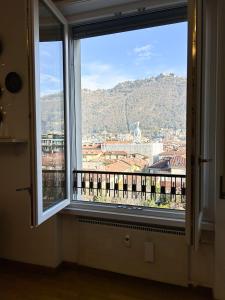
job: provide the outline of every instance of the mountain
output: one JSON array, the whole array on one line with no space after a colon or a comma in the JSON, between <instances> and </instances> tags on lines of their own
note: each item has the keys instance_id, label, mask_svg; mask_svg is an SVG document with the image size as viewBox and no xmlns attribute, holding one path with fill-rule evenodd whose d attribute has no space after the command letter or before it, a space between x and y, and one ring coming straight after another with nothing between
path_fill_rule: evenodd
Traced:
<instances>
[{"instance_id":1,"label":"mountain","mask_svg":"<svg viewBox=\"0 0 225 300\"><path fill-rule=\"evenodd\" d=\"M176 76L172 74L167 75L162 74L142 80L121 82L112 89L101 89L93 91L88 89L82 89L82 133L86 135L98 132L106 131L112 133L128 133L135 122L140 122L140 127L143 133L150 135L155 132L160 128L165 128L182 129L186 128L186 78ZM54 131L63 131L63 107L62 94L47 95L42 97L42 132L46 133Z\"/></svg>"},{"instance_id":2,"label":"mountain","mask_svg":"<svg viewBox=\"0 0 225 300\"><path fill-rule=\"evenodd\" d=\"M64 129L64 121L63 123L64 115L64 105L63 94L61 93L57 93L55 94L51 94L45 95L41 97L42 120L42 134L46 134L48 133L55 132L62 133Z\"/></svg>"},{"instance_id":3,"label":"mountain","mask_svg":"<svg viewBox=\"0 0 225 300\"><path fill-rule=\"evenodd\" d=\"M103 89L94 91L86 89L82 90L82 122L83 134L90 134L94 132L105 131L115 133L127 133L133 123L139 121L142 132L151 134L159 128L167 128L182 129L186 128L186 78L176 76L172 74L167 75L161 74L158 76L149 78L144 80L128 81L120 83L111 89L103 90Z\"/></svg>"}]
</instances>

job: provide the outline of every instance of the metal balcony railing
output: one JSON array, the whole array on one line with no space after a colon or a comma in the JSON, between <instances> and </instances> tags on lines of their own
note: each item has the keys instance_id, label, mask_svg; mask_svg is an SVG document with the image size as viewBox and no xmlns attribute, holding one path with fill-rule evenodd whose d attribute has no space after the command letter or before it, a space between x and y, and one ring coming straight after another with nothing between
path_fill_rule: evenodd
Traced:
<instances>
[{"instance_id":1,"label":"metal balcony railing","mask_svg":"<svg viewBox=\"0 0 225 300\"><path fill-rule=\"evenodd\" d=\"M77 170L73 170L73 190L76 199L97 202L110 203L124 205L131 205L153 207L158 207L178 209L185 209L186 201L186 175L164 174L138 173L111 172L101 171ZM46 204L58 199L63 198L65 191L65 171L59 170L43 170L43 194Z\"/></svg>"},{"instance_id":2,"label":"metal balcony railing","mask_svg":"<svg viewBox=\"0 0 225 300\"><path fill-rule=\"evenodd\" d=\"M186 175L162 174L138 173L110 172L102 171L74 170L73 175L73 185L74 193L83 199L93 201L122 204L133 204L143 206L158 206L181 209L185 209L186 195Z\"/></svg>"}]
</instances>

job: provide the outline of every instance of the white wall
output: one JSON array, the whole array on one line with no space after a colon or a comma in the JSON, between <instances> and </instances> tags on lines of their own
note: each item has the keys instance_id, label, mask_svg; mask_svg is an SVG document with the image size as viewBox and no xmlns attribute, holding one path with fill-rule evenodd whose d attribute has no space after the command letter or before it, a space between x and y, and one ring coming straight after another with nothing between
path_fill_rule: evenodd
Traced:
<instances>
[{"instance_id":1,"label":"white wall","mask_svg":"<svg viewBox=\"0 0 225 300\"><path fill-rule=\"evenodd\" d=\"M212 235L211 237L209 236L214 234L206 232L206 238L202 240L199 249L196 251L195 249L191 249L189 258L189 271L190 269L189 278L189 283L195 285L193 286L197 286L208 287L213 288L214 278L214 244Z\"/></svg>"},{"instance_id":2,"label":"white wall","mask_svg":"<svg viewBox=\"0 0 225 300\"><path fill-rule=\"evenodd\" d=\"M87 266L154 280L175 284L182 285L192 284L198 286L213 287L214 271L214 260L213 243L210 238L206 237L201 244L198 251L191 250L190 253L184 236L180 236L162 233L149 232L103 225L91 224L80 222L75 216L63 215L63 260L65 261ZM148 263L144 261L144 244L149 241L153 242L154 248L155 259L153 263ZM131 238L131 248L126 248L124 244L124 237L128 234Z\"/></svg>"},{"instance_id":3,"label":"white wall","mask_svg":"<svg viewBox=\"0 0 225 300\"><path fill-rule=\"evenodd\" d=\"M26 145L2 145L0 142L0 257L10 259L37 264L51 266L56 266L60 261L60 230L57 229L60 225L56 218L51 219L38 229L30 229L30 198L27 192L16 192L16 188L26 187L30 186L30 164L29 160L30 154L29 143ZM0 85L4 87L4 80L7 73L11 71L16 71L21 75L23 82L23 89L17 94L12 94L5 90L3 95L0 99L0 104L12 104L8 108L7 116L8 120L9 134L15 137L29 139L29 100L28 91L29 87L28 76L28 59L26 30L27 22L26 15L27 13L26 0L14 1L15 0L0 1L0 36L3 46L3 51L0 57Z\"/></svg>"},{"instance_id":4,"label":"white wall","mask_svg":"<svg viewBox=\"0 0 225 300\"><path fill-rule=\"evenodd\" d=\"M181 285L188 285L188 250L185 237L172 234L152 232L126 228L122 228L105 225L91 224L80 222L73 216L63 216L63 243L64 247L63 256L63 260L87 266L139 277ZM154 245L154 263L145 262L145 242L152 242ZM127 248L124 243L124 237L129 234L131 241L131 246Z\"/></svg>"}]
</instances>

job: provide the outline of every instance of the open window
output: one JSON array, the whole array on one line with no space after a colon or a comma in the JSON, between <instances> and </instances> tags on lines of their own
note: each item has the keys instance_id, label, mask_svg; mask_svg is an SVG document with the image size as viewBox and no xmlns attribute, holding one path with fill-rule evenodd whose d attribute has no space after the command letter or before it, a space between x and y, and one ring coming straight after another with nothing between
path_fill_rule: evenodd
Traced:
<instances>
[{"instance_id":1,"label":"open window","mask_svg":"<svg viewBox=\"0 0 225 300\"><path fill-rule=\"evenodd\" d=\"M143 11L136 15L121 16L110 20L102 20L73 26L76 106L75 112L76 128L76 149L77 159L74 165L74 207L111 211L123 214L172 216L171 218L183 219L184 225L186 202L186 109L187 99L186 95L187 77L187 6L184 4L173 7L167 7L152 11Z\"/></svg>"},{"instance_id":2,"label":"open window","mask_svg":"<svg viewBox=\"0 0 225 300\"><path fill-rule=\"evenodd\" d=\"M202 125L199 116L202 110L201 103L202 99L201 28L202 16L196 13L196 1L189 1L190 15L188 20L186 0L175 4L158 8L138 10L134 13L117 14L113 16L91 20L71 26L71 50L68 56L68 27L66 20L49 0L33 0L31 8L32 31L31 35L33 48L31 80L34 84L32 98L35 102L31 105L33 132L33 151L32 156L33 224L40 224L71 203L70 209L78 213L103 217L111 215L115 218L123 218L135 221L149 221L162 225L166 224L185 227L185 215L188 240L198 241L200 232L198 224L202 221L202 189L204 178L199 162L202 153L201 144L205 142L200 139ZM165 43L160 45L164 53L173 52L173 58L167 61L179 61L182 56L183 72L176 72L177 65L166 69L161 66L161 71L146 74L142 73L140 77L128 78L117 76L117 81L110 81L105 72L115 76L115 69L108 69L107 63L99 67L93 59L88 66L95 76L87 74L84 66L90 53L116 60L123 54L127 43L137 41L137 45L125 53L132 62L132 55L136 55L136 63L150 67L150 60L162 61L161 54L155 50L150 37L153 31L157 34L161 33ZM161 92L159 99L155 99L155 106L150 114L148 105L157 90ZM102 78L107 88L96 85L96 77L99 70L103 72ZM68 88L68 57L70 62L70 92ZM153 127L157 111L159 114L158 127ZM126 60L125 54L121 61L116 63L116 69ZM143 95L147 95L146 103L139 101ZM167 136L174 140L170 143L164 143ZM139 45L138 38L149 40ZM116 50L113 43L120 46ZM131 66L128 61L126 70ZM189 90L186 97L186 85ZM107 122L111 118L114 124ZM189 59L187 67L187 51ZM200 23L196 26L197 18ZM153 44L159 42L154 39ZM147 122L148 117L152 122ZM69 104L69 92L71 100Z\"/></svg>"},{"instance_id":3,"label":"open window","mask_svg":"<svg viewBox=\"0 0 225 300\"><path fill-rule=\"evenodd\" d=\"M49 0L34 0L32 6L34 59L31 63L34 67L33 77L34 87L33 124L34 130L33 139L34 143L33 160L33 188L34 224L40 224L69 204L72 198L75 205L88 205L96 210L151 216L165 216L172 219L176 216L175 225L184 224L186 201L186 102L187 56L187 5L183 3L153 9L141 10L107 19L77 24L71 29L74 51L70 57L75 63L70 75L72 100L70 104L72 119L69 123L68 78L68 29L67 22ZM156 36L161 34L161 40L168 40L160 45L166 54L174 52L172 59L176 60L175 49L181 45L182 71L173 72L179 64L161 67L161 71L151 73L144 73L130 81L121 80L115 84L115 88L119 93L114 100L119 99L118 105L110 106L111 97L106 103L107 95L114 93L113 86L102 92L96 91L101 102L86 110L92 99L84 105L83 99L91 94L88 89L81 92L81 85L84 81L81 44L84 40L91 39L95 42L100 36L106 39L112 37L119 44L118 36L131 41L140 36L147 38L152 35L153 31ZM136 64L146 64L147 69L150 56L160 64L160 53L152 49L150 38L146 45L141 44L127 51L127 56L136 55ZM149 94L153 95L156 90L162 94L155 101L155 114L147 111L148 116L132 116L132 106L143 93L147 95L146 103L137 105L145 114L150 100ZM86 167L96 164L96 154L94 160L88 158L93 152L99 152L101 157L98 161L100 168ZM110 115L118 123L112 131L106 121ZM159 128L154 124L154 118L157 111L161 113L157 121L164 124ZM128 95L123 88L124 84L126 89L133 88L133 95ZM107 114L99 116L99 111L106 106ZM169 137L174 139L165 145L164 140ZM95 117L97 121L90 125L88 121ZM72 173L71 164L73 169L73 181L69 180ZM113 110L117 107L118 112L112 116ZM84 135L84 125L88 127ZM126 45L121 43L121 50ZM149 124L146 120L153 119ZM103 50L99 55L105 55ZM173 113L178 116L173 119ZM69 130L74 133L69 136ZM96 73L98 67L94 66Z\"/></svg>"},{"instance_id":4,"label":"open window","mask_svg":"<svg viewBox=\"0 0 225 300\"><path fill-rule=\"evenodd\" d=\"M38 225L59 211L70 203L70 171L69 134L68 79L68 26L66 20L50 1L46 0L35 0L30 2L31 5L30 9L32 26L30 34L33 53L31 57L31 66L33 66L31 75L33 84L32 99L34 99L31 110L32 112L33 129L32 136L33 140L32 167L33 183L32 181L33 219L33 224Z\"/></svg>"}]
</instances>

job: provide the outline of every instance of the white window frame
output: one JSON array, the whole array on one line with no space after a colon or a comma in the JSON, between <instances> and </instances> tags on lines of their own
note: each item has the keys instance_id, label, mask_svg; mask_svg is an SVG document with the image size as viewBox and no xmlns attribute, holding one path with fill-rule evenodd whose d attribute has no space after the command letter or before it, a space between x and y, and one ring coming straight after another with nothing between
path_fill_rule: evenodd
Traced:
<instances>
[{"instance_id":1,"label":"white window frame","mask_svg":"<svg viewBox=\"0 0 225 300\"><path fill-rule=\"evenodd\" d=\"M65 145L66 149L66 193L67 197L66 198L45 211L43 209L42 182L42 163L41 130L41 114L40 91L40 82L39 45L39 0L30 0L29 5L29 39L31 51L30 62L30 73L32 86L31 91L31 99L33 99L31 106L31 115L32 113L31 123L32 133L31 131L32 147L31 151L32 165L32 186L31 190L32 194L32 226L37 226L39 225L57 213L70 204L71 200L71 175L70 154L69 111L69 106L68 108L69 100L68 77L68 23L64 17L50 0L41 0L54 15L64 26L64 81L65 103L65 119L66 141L67 145Z\"/></svg>"},{"instance_id":2,"label":"white window frame","mask_svg":"<svg viewBox=\"0 0 225 300\"><path fill-rule=\"evenodd\" d=\"M79 199L73 200L69 206L65 209L63 213L68 213L68 214L101 218L135 222L139 222L162 225L166 226L185 227L185 218L186 212L177 210L156 208L140 207L129 205L97 203L80 200ZM81 57L80 40L73 40L73 45L74 57L73 61L74 71L74 80L75 84L74 89L75 104L73 114L74 123L73 125L76 139L72 141L73 148L76 149L76 154L72 164L74 169L81 169L82 151L82 144L81 125L82 121L81 106Z\"/></svg>"},{"instance_id":3,"label":"white window frame","mask_svg":"<svg viewBox=\"0 0 225 300\"><path fill-rule=\"evenodd\" d=\"M67 96L69 95L68 86L68 70L67 65L70 64L70 90L71 98L76 100L66 104L67 139L71 147L67 147L68 168L67 171L67 188L68 198L43 213L42 196L42 192L40 188L40 161L41 157L40 152L40 138L37 137L40 130L40 121L38 118L40 111L37 102L31 103L31 126L32 130L31 137L33 147L31 152L32 178L32 209L33 225L37 225L43 222L64 208L63 213L121 220L132 222L139 222L172 226L185 227L188 241L193 241L193 236L199 238L199 232L200 228L213 229L210 225L198 209L195 202L199 200L197 193L192 192L192 155L196 156L197 154L190 146L190 141L187 146L187 156L188 162L186 182L188 181L186 198L187 206L186 211L129 206L88 202L75 200L71 204L72 196L72 186L71 181L73 169L80 169L81 167L78 162L81 162L81 131L81 107L80 94L81 86L80 53L80 41L71 41L70 46L71 46L70 57L66 57L65 70ZM36 100L39 96L39 83L34 79L39 77L38 54L38 13L37 5L39 0L29 0L31 13L28 22L29 34L29 38L31 42L30 61L30 80L33 84L30 97ZM197 67L196 62L193 58L193 46L196 42L195 37L195 25L194 20L196 4L202 0L188 0L189 12L189 16L188 20L189 24L188 61L188 78L190 94L194 95L197 91L192 91L193 87L193 83L195 79L193 75ZM198 131L199 129L193 128L193 121L194 117L192 111L196 109L195 96L187 100L188 108L187 140L193 139L193 130ZM65 46L68 47L68 26L66 20L50 0L42 0L54 13L61 21L65 26ZM71 153L76 154L71 156L71 165L69 161L71 148ZM69 110L72 117L69 121ZM199 219L203 224L197 224ZM195 163L199 158L195 157ZM71 130L71 135L69 132L69 127ZM192 226L195 226L195 231ZM74 138L76 135L76 142Z\"/></svg>"}]
</instances>

